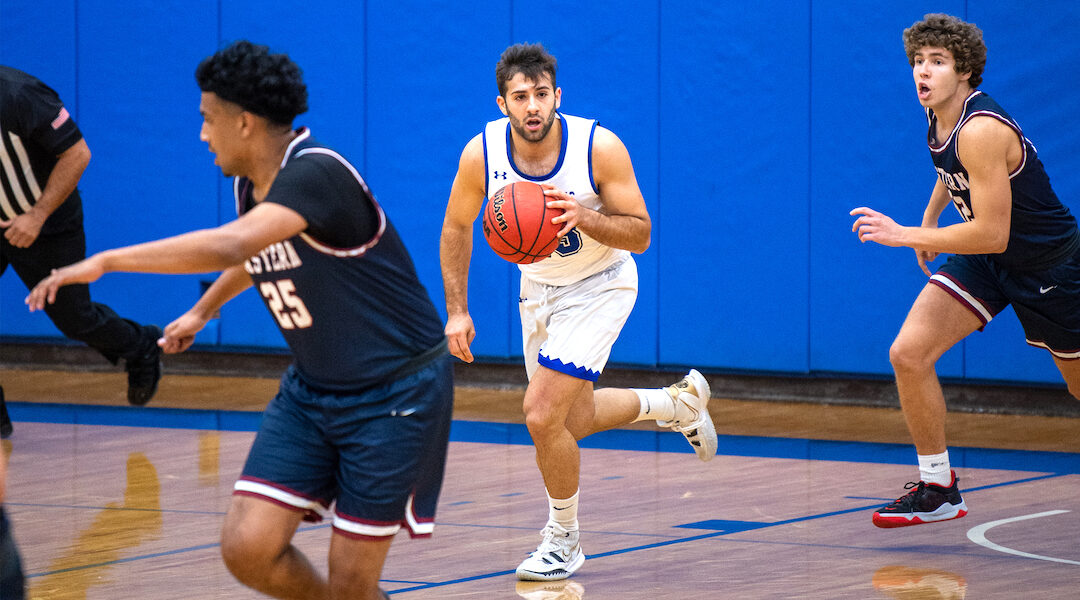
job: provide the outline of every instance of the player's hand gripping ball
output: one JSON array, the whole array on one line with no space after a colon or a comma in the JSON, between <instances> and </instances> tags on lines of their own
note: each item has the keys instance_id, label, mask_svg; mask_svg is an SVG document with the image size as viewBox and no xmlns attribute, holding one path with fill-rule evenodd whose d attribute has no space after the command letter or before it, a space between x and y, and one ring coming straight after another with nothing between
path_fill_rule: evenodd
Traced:
<instances>
[{"instance_id":1,"label":"player's hand gripping ball","mask_svg":"<svg viewBox=\"0 0 1080 600\"><path fill-rule=\"evenodd\" d=\"M483 212L483 230L486 240L495 253L506 260L520 264L534 263L549 257L559 244L557 234L562 226L552 223L552 218L562 213L561 209L551 209L546 206L547 200L541 185L530 182L516 182L503 187L489 199Z\"/></svg>"}]
</instances>

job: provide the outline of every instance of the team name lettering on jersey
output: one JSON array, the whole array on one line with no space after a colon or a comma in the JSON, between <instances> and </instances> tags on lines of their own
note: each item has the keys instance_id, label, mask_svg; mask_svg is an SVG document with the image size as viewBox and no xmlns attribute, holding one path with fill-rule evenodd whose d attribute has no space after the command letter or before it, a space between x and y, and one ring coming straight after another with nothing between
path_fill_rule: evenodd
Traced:
<instances>
[{"instance_id":1,"label":"team name lettering on jersey","mask_svg":"<svg viewBox=\"0 0 1080 600\"><path fill-rule=\"evenodd\" d=\"M250 274L259 274L265 272L277 272L299 267L303 264L289 239L271 245L264 249L257 255L250 258L245 264L245 270Z\"/></svg>"},{"instance_id":2,"label":"team name lettering on jersey","mask_svg":"<svg viewBox=\"0 0 1080 600\"><path fill-rule=\"evenodd\" d=\"M939 167L935 167L940 179L950 190L957 191L965 191L969 189L970 185L963 173L950 173Z\"/></svg>"}]
</instances>

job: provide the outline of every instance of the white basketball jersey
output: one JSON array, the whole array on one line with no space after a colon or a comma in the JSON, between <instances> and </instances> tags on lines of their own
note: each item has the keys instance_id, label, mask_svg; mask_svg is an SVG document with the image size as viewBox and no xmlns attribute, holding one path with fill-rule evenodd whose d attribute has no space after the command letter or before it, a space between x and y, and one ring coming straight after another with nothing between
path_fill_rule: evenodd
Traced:
<instances>
[{"instance_id":1,"label":"white basketball jersey","mask_svg":"<svg viewBox=\"0 0 1080 600\"><path fill-rule=\"evenodd\" d=\"M563 128L562 145L558 161L552 172L540 177L529 176L519 171L513 161L509 148L510 128L509 117L487 123L483 135L486 169L486 193L489 198L505 185L523 181L549 184L573 196L579 204L589 209L600 210L601 202L592 177L591 164L592 137L597 123L593 120L557 113ZM576 228L562 238L556 251L548 258L535 263L518 265L523 274L531 280L547 285L562 286L579 281L605 269L629 256L630 252L600 244Z\"/></svg>"}]
</instances>

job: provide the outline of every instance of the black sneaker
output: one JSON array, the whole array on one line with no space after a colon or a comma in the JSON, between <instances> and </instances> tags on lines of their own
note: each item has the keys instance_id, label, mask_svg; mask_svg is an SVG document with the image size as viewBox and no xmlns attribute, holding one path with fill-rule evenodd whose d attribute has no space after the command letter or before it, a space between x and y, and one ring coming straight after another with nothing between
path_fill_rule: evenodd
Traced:
<instances>
[{"instance_id":1,"label":"black sneaker","mask_svg":"<svg viewBox=\"0 0 1080 600\"><path fill-rule=\"evenodd\" d=\"M144 332L151 340L151 348L142 356L135 359L127 359L125 368L128 374L128 386L127 397L130 404L137 406L142 406L149 402L156 392L162 375L161 348L157 345L157 341L162 335L161 329L156 326L149 325L144 327Z\"/></svg>"},{"instance_id":2,"label":"black sneaker","mask_svg":"<svg viewBox=\"0 0 1080 600\"><path fill-rule=\"evenodd\" d=\"M967 514L968 510L958 490L958 479L953 471L950 487L945 487L935 484L928 484L922 481L906 483L905 488L912 490L892 503L880 509L873 514L873 524L881 528L893 528L961 518Z\"/></svg>"},{"instance_id":3,"label":"black sneaker","mask_svg":"<svg viewBox=\"0 0 1080 600\"><path fill-rule=\"evenodd\" d=\"M13 434L13 426L6 407L2 386L0 386L0 439L7 439Z\"/></svg>"}]
</instances>

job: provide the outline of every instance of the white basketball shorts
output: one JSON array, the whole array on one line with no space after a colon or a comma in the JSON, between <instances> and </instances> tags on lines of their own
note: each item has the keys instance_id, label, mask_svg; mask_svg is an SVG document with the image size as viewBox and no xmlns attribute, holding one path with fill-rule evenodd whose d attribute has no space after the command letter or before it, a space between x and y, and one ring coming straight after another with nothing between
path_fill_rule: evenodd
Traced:
<instances>
[{"instance_id":1,"label":"white basketball shorts","mask_svg":"<svg viewBox=\"0 0 1080 600\"><path fill-rule=\"evenodd\" d=\"M551 286L532 281L523 275L521 279L519 305L522 327L524 356L527 373L531 379L539 365L585 380L596 381L608 360L612 347L637 300L638 278L635 260L628 256L625 260L580 281L564 286Z\"/></svg>"}]
</instances>

